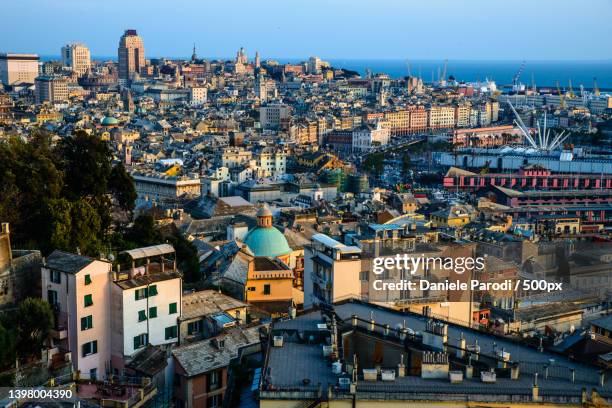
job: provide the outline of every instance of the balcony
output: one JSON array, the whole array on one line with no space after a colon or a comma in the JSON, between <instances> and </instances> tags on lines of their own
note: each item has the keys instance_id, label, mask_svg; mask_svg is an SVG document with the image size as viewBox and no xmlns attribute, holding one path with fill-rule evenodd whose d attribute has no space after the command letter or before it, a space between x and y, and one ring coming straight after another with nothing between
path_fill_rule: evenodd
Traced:
<instances>
[{"instance_id":1,"label":"balcony","mask_svg":"<svg viewBox=\"0 0 612 408\"><path fill-rule=\"evenodd\" d=\"M58 328L51 329L50 332L51 337L56 340L63 340L67 338L68 334L67 329L62 327L56 327Z\"/></svg>"}]
</instances>

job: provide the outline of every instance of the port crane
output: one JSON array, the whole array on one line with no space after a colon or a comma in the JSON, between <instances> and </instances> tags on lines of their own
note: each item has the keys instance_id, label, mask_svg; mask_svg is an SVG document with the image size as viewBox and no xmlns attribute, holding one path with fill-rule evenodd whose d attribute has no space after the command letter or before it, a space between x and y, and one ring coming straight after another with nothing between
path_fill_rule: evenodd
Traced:
<instances>
[{"instance_id":1,"label":"port crane","mask_svg":"<svg viewBox=\"0 0 612 408\"><path fill-rule=\"evenodd\" d=\"M561 109L565 109L565 97L560 88L559 81L556 81L556 85L558 96L559 94L559 99L560 107Z\"/></svg>"},{"instance_id":2,"label":"port crane","mask_svg":"<svg viewBox=\"0 0 612 408\"><path fill-rule=\"evenodd\" d=\"M594 76L593 81L593 91L595 96L598 97L600 96L600 91L597 82L597 80Z\"/></svg>"},{"instance_id":3,"label":"port crane","mask_svg":"<svg viewBox=\"0 0 612 408\"><path fill-rule=\"evenodd\" d=\"M519 83L521 75L525 67L526 63L526 61L522 61L522 62L519 68L515 74L512 81L512 87L513 91L518 91L519 89Z\"/></svg>"}]
</instances>

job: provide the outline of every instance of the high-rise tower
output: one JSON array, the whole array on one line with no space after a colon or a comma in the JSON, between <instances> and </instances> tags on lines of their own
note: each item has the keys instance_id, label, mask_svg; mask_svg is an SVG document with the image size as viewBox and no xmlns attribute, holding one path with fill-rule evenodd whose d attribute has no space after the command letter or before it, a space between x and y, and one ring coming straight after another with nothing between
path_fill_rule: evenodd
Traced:
<instances>
[{"instance_id":1,"label":"high-rise tower","mask_svg":"<svg viewBox=\"0 0 612 408\"><path fill-rule=\"evenodd\" d=\"M140 73L140 70L144 67L145 63L144 47L142 39L138 35L136 30L130 29L125 31L120 40L118 51L119 71L119 79L127 83L130 80L134 73Z\"/></svg>"}]
</instances>

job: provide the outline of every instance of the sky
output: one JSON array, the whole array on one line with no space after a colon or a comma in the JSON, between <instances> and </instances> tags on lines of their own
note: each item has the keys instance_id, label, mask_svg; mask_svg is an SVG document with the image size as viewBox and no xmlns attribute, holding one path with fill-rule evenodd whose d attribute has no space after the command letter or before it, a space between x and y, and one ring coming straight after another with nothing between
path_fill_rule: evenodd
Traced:
<instances>
[{"instance_id":1,"label":"sky","mask_svg":"<svg viewBox=\"0 0 612 408\"><path fill-rule=\"evenodd\" d=\"M0 52L33 52L43 55L59 55L61 46L70 42L81 42L87 45L94 56L116 56L119 38L126 28L135 28L144 39L146 57L189 57L194 43L199 57L232 57L240 46L244 46L251 57L257 49L263 58L303 58L313 55L326 59L371 59L542 60L612 60L612 0L298 0L2 0L0 6L3 21L0 25Z\"/></svg>"}]
</instances>

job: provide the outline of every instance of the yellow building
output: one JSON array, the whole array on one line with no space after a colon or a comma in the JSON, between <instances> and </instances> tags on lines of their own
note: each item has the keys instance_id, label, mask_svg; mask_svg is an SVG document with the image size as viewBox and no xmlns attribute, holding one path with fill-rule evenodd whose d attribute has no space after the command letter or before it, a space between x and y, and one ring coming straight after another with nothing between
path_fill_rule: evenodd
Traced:
<instances>
[{"instance_id":1,"label":"yellow building","mask_svg":"<svg viewBox=\"0 0 612 408\"><path fill-rule=\"evenodd\" d=\"M469 223L473 218L473 211L465 206L454 205L444 209L431 213L430 219L435 226L440 227L449 227L454 228L461 227Z\"/></svg>"}]
</instances>

